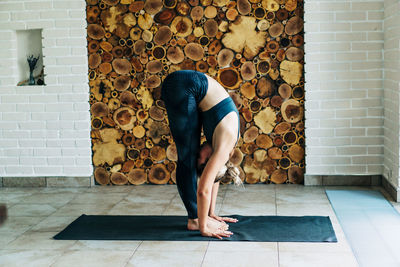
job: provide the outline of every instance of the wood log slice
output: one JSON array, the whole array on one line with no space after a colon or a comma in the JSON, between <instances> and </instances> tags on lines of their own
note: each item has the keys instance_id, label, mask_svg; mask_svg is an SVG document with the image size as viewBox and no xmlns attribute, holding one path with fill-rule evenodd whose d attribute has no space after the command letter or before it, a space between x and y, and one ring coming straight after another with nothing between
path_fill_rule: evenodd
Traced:
<instances>
[{"instance_id":1,"label":"wood log slice","mask_svg":"<svg viewBox=\"0 0 400 267\"><path fill-rule=\"evenodd\" d=\"M295 162L299 162L304 158L304 154L305 154L304 150L300 145L294 144L289 148L289 152L288 154L291 159Z\"/></svg>"},{"instance_id":2,"label":"wood log slice","mask_svg":"<svg viewBox=\"0 0 400 267\"><path fill-rule=\"evenodd\" d=\"M268 31L270 36L274 38L278 37L283 34L284 28L284 27L282 23L278 22L276 22L269 27Z\"/></svg>"},{"instance_id":3,"label":"wood log slice","mask_svg":"<svg viewBox=\"0 0 400 267\"><path fill-rule=\"evenodd\" d=\"M274 95L271 99L270 101L271 105L271 106L279 108L283 102L283 101L282 97L278 95Z\"/></svg>"},{"instance_id":4,"label":"wood log slice","mask_svg":"<svg viewBox=\"0 0 400 267\"><path fill-rule=\"evenodd\" d=\"M246 143L254 142L258 136L259 134L259 130L256 126L252 126L246 130L243 136L243 141Z\"/></svg>"},{"instance_id":5,"label":"wood log slice","mask_svg":"<svg viewBox=\"0 0 400 267\"><path fill-rule=\"evenodd\" d=\"M124 173L120 172L115 172L111 174L111 182L115 185L124 185L128 183L128 181L127 177Z\"/></svg>"},{"instance_id":6,"label":"wood log slice","mask_svg":"<svg viewBox=\"0 0 400 267\"><path fill-rule=\"evenodd\" d=\"M240 14L243 15L248 15L251 11L251 5L248 0L238 0L237 3L237 8Z\"/></svg>"},{"instance_id":7,"label":"wood log slice","mask_svg":"<svg viewBox=\"0 0 400 267\"><path fill-rule=\"evenodd\" d=\"M238 53L242 53L247 59L251 59L258 54L259 50L265 45L266 39L266 32L256 31L257 22L254 17L243 16L239 16L229 27L230 32L226 33L222 39L222 43L224 44L226 48L229 48Z\"/></svg>"},{"instance_id":8,"label":"wood log slice","mask_svg":"<svg viewBox=\"0 0 400 267\"><path fill-rule=\"evenodd\" d=\"M252 99L256 96L255 91L255 86L250 82L246 82L240 86L240 91L242 95L248 99Z\"/></svg>"},{"instance_id":9,"label":"wood log slice","mask_svg":"<svg viewBox=\"0 0 400 267\"><path fill-rule=\"evenodd\" d=\"M261 134L257 136L256 140L256 144L259 148L266 149L267 149L273 146L273 144L272 140L268 135L264 134Z\"/></svg>"},{"instance_id":10,"label":"wood log slice","mask_svg":"<svg viewBox=\"0 0 400 267\"><path fill-rule=\"evenodd\" d=\"M185 57L183 52L181 48L176 46L172 46L168 48L167 53L167 59L173 64L177 64L182 63Z\"/></svg>"},{"instance_id":11,"label":"wood log slice","mask_svg":"<svg viewBox=\"0 0 400 267\"><path fill-rule=\"evenodd\" d=\"M292 16L287 22L285 26L285 33L288 35L294 35L302 31L303 29L303 23L304 25L302 18L301 18L298 16Z\"/></svg>"},{"instance_id":12,"label":"wood log slice","mask_svg":"<svg viewBox=\"0 0 400 267\"><path fill-rule=\"evenodd\" d=\"M303 108L301 104L296 100L292 99L287 99L289 100L284 101L281 106L281 113L284 120L291 123L295 123L299 121L303 118Z\"/></svg>"},{"instance_id":13,"label":"wood log slice","mask_svg":"<svg viewBox=\"0 0 400 267\"><path fill-rule=\"evenodd\" d=\"M268 156L272 159L276 159L274 160L282 158L282 154L283 154L281 149L278 147L272 147L268 149Z\"/></svg>"},{"instance_id":14,"label":"wood log slice","mask_svg":"<svg viewBox=\"0 0 400 267\"><path fill-rule=\"evenodd\" d=\"M153 161L158 162L163 161L166 157L166 153L165 149L161 147L156 145L150 149L150 156Z\"/></svg>"},{"instance_id":15,"label":"wood log slice","mask_svg":"<svg viewBox=\"0 0 400 267\"><path fill-rule=\"evenodd\" d=\"M126 75L130 73L132 69L132 65L131 64L127 59L121 58L117 58L113 60L112 63L113 68L116 72L117 73L121 75Z\"/></svg>"},{"instance_id":16,"label":"wood log slice","mask_svg":"<svg viewBox=\"0 0 400 267\"><path fill-rule=\"evenodd\" d=\"M292 94L292 90L291 86L286 83L283 83L279 86L278 91L279 95L283 98L285 99L290 98L291 94Z\"/></svg>"},{"instance_id":17,"label":"wood log slice","mask_svg":"<svg viewBox=\"0 0 400 267\"><path fill-rule=\"evenodd\" d=\"M302 76L303 66L301 63L297 62L293 62L286 60L285 60L281 62L280 67L280 74L283 80L290 85L293 86L298 84Z\"/></svg>"},{"instance_id":18,"label":"wood log slice","mask_svg":"<svg viewBox=\"0 0 400 267\"><path fill-rule=\"evenodd\" d=\"M127 90L129 87L131 83L131 81L130 76L118 76L114 81L113 85L116 90L121 92Z\"/></svg>"},{"instance_id":19,"label":"wood log slice","mask_svg":"<svg viewBox=\"0 0 400 267\"><path fill-rule=\"evenodd\" d=\"M95 181L101 185L106 185L110 183L110 176L108 172L107 172L105 168L101 167L97 167L94 172Z\"/></svg>"},{"instance_id":20,"label":"wood log slice","mask_svg":"<svg viewBox=\"0 0 400 267\"><path fill-rule=\"evenodd\" d=\"M274 130L275 133L282 135L291 130L291 124L287 122L279 122L281 123L277 124Z\"/></svg>"},{"instance_id":21,"label":"wood log slice","mask_svg":"<svg viewBox=\"0 0 400 267\"><path fill-rule=\"evenodd\" d=\"M170 178L170 174L166 168L165 165L160 163L161 164L155 164L150 170L148 175L148 179L151 183L156 184L166 184Z\"/></svg>"},{"instance_id":22,"label":"wood log slice","mask_svg":"<svg viewBox=\"0 0 400 267\"><path fill-rule=\"evenodd\" d=\"M163 65L161 61L157 60L152 60L147 63L146 69L147 69L149 73L155 74L161 72L163 69Z\"/></svg>"},{"instance_id":23,"label":"wood log slice","mask_svg":"<svg viewBox=\"0 0 400 267\"><path fill-rule=\"evenodd\" d=\"M177 151L176 146L174 143L170 145L169 145L166 151L166 157L171 161L177 161L178 159Z\"/></svg>"},{"instance_id":24,"label":"wood log slice","mask_svg":"<svg viewBox=\"0 0 400 267\"><path fill-rule=\"evenodd\" d=\"M304 55L304 51L302 49L295 47L291 47L286 50L286 56L288 60L293 61L298 61L302 60Z\"/></svg>"},{"instance_id":25,"label":"wood log slice","mask_svg":"<svg viewBox=\"0 0 400 267\"><path fill-rule=\"evenodd\" d=\"M165 119L163 110L155 106L152 106L149 110L149 114L151 118L157 121L161 121Z\"/></svg>"},{"instance_id":26,"label":"wood log slice","mask_svg":"<svg viewBox=\"0 0 400 267\"><path fill-rule=\"evenodd\" d=\"M153 15L157 14L162 8L163 6L163 1L161 0L146 0L144 4L144 9L148 14Z\"/></svg>"},{"instance_id":27,"label":"wood log slice","mask_svg":"<svg viewBox=\"0 0 400 267\"><path fill-rule=\"evenodd\" d=\"M236 89L239 85L241 83L241 79L237 70L233 68L223 68L218 71L218 81L225 87L229 89Z\"/></svg>"},{"instance_id":28,"label":"wood log slice","mask_svg":"<svg viewBox=\"0 0 400 267\"><path fill-rule=\"evenodd\" d=\"M196 61L201 60L204 56L204 52L203 48L200 44L196 43L189 43L185 46L184 51L186 56L191 59Z\"/></svg>"},{"instance_id":29,"label":"wood log slice","mask_svg":"<svg viewBox=\"0 0 400 267\"><path fill-rule=\"evenodd\" d=\"M304 174L303 169L297 166L293 166L288 169L288 176L289 182L293 183L294 184L302 184L304 180Z\"/></svg>"},{"instance_id":30,"label":"wood log slice","mask_svg":"<svg viewBox=\"0 0 400 267\"><path fill-rule=\"evenodd\" d=\"M190 13L191 19L192 17L193 22L196 22L201 20L204 14L204 11L202 7L200 6L197 6L193 7Z\"/></svg>"},{"instance_id":31,"label":"wood log slice","mask_svg":"<svg viewBox=\"0 0 400 267\"><path fill-rule=\"evenodd\" d=\"M269 107L267 107L263 109L254 117L254 120L255 124L259 127L262 132L266 134L270 133L272 131L276 124L276 115L274 111Z\"/></svg>"},{"instance_id":32,"label":"wood log slice","mask_svg":"<svg viewBox=\"0 0 400 267\"><path fill-rule=\"evenodd\" d=\"M174 18L171 24L171 31L178 37L185 37L189 36L192 32L192 22L189 18L181 16L178 16Z\"/></svg>"},{"instance_id":33,"label":"wood log slice","mask_svg":"<svg viewBox=\"0 0 400 267\"><path fill-rule=\"evenodd\" d=\"M176 16L176 12L172 9L165 9L161 11L154 16L154 21L161 24L168 25L170 24L175 17Z\"/></svg>"},{"instance_id":34,"label":"wood log slice","mask_svg":"<svg viewBox=\"0 0 400 267\"><path fill-rule=\"evenodd\" d=\"M233 152L229 160L232 164L236 166L240 166L240 165L243 160L243 155L242 151L238 148L235 148L233 151Z\"/></svg>"},{"instance_id":35,"label":"wood log slice","mask_svg":"<svg viewBox=\"0 0 400 267\"><path fill-rule=\"evenodd\" d=\"M128 173L133 169L134 165L135 162L132 160L127 160L129 161L125 161L122 166L121 171L121 172ZM129 178L128 179L129 181Z\"/></svg>"},{"instance_id":36,"label":"wood log slice","mask_svg":"<svg viewBox=\"0 0 400 267\"><path fill-rule=\"evenodd\" d=\"M135 113L131 108L127 107L123 107L116 110L113 115L113 119L118 126L123 130L131 130L136 120Z\"/></svg>"},{"instance_id":37,"label":"wood log slice","mask_svg":"<svg viewBox=\"0 0 400 267\"><path fill-rule=\"evenodd\" d=\"M252 80L256 75L256 69L254 63L251 61L247 61L243 63L240 69L241 75L244 81L245 80Z\"/></svg>"},{"instance_id":38,"label":"wood log slice","mask_svg":"<svg viewBox=\"0 0 400 267\"><path fill-rule=\"evenodd\" d=\"M133 135L137 138L142 138L144 137L146 132L145 128L141 125L138 125L136 126L132 129L133 133Z\"/></svg>"},{"instance_id":39,"label":"wood log slice","mask_svg":"<svg viewBox=\"0 0 400 267\"><path fill-rule=\"evenodd\" d=\"M140 185L146 183L147 179L147 174L144 169L138 168L134 168L129 172L127 177L129 182L130 183L134 185Z\"/></svg>"},{"instance_id":40,"label":"wood log slice","mask_svg":"<svg viewBox=\"0 0 400 267\"><path fill-rule=\"evenodd\" d=\"M170 28L167 26L162 26L157 32L154 37L154 42L155 44L160 46L164 45L170 41L172 36L172 32Z\"/></svg>"},{"instance_id":41,"label":"wood log slice","mask_svg":"<svg viewBox=\"0 0 400 267\"><path fill-rule=\"evenodd\" d=\"M92 116L99 117L107 116L109 113L109 109L107 105L105 103L101 102L97 102L93 104L92 105L90 109Z\"/></svg>"},{"instance_id":42,"label":"wood log slice","mask_svg":"<svg viewBox=\"0 0 400 267\"><path fill-rule=\"evenodd\" d=\"M276 184L281 184L286 182L287 178L287 172L284 170L280 169L275 169L271 175L271 182L275 183Z\"/></svg>"},{"instance_id":43,"label":"wood log slice","mask_svg":"<svg viewBox=\"0 0 400 267\"><path fill-rule=\"evenodd\" d=\"M210 19L205 22L203 28L204 26L204 31L207 36L211 37L215 37L218 31L218 24L214 19Z\"/></svg>"},{"instance_id":44,"label":"wood log slice","mask_svg":"<svg viewBox=\"0 0 400 267\"><path fill-rule=\"evenodd\" d=\"M136 108L137 105L136 101L135 96L132 92L125 90L127 91L123 91L120 95L120 104L124 106L126 106L132 108Z\"/></svg>"},{"instance_id":45,"label":"wood log slice","mask_svg":"<svg viewBox=\"0 0 400 267\"><path fill-rule=\"evenodd\" d=\"M275 85L271 79L264 77L263 77L258 80L256 90L257 95L261 98L265 98L274 94L276 89L275 90Z\"/></svg>"},{"instance_id":46,"label":"wood log slice","mask_svg":"<svg viewBox=\"0 0 400 267\"><path fill-rule=\"evenodd\" d=\"M100 55L96 53L94 54L90 54L88 60L88 62L89 68L94 69L98 67L101 63L101 59L102 60Z\"/></svg>"},{"instance_id":47,"label":"wood log slice","mask_svg":"<svg viewBox=\"0 0 400 267\"><path fill-rule=\"evenodd\" d=\"M99 40L103 38L105 34L105 31L103 27L97 24L89 24L87 27L87 33L89 37L95 40Z\"/></svg>"}]
</instances>

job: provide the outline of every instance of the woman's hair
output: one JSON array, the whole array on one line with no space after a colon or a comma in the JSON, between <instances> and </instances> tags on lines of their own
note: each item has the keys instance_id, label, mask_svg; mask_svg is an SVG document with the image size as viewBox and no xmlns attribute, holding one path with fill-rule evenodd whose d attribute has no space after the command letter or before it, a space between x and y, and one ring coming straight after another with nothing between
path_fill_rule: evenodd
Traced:
<instances>
[{"instance_id":1,"label":"woman's hair","mask_svg":"<svg viewBox=\"0 0 400 267\"><path fill-rule=\"evenodd\" d=\"M216 182L223 180L224 183L228 183L232 180L234 184L238 186L243 184L243 183L240 177L240 172L238 168L230 162L228 161L219 171L217 174L215 181ZM204 163L200 164L197 165L197 169L196 169L198 177L200 177L208 161L208 158ZM200 150L209 143L206 142L201 145Z\"/></svg>"}]
</instances>

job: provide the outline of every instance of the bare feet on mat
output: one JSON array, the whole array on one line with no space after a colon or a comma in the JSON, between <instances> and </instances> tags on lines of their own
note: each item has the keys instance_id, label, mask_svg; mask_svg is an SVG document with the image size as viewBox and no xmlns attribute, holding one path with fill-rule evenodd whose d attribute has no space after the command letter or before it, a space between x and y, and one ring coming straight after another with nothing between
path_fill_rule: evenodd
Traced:
<instances>
[{"instance_id":1,"label":"bare feet on mat","mask_svg":"<svg viewBox=\"0 0 400 267\"><path fill-rule=\"evenodd\" d=\"M228 230L229 226L229 225L224 222L222 222L208 216L207 227L213 229ZM199 226L198 219L188 219L188 223L187 226L188 230L199 230Z\"/></svg>"}]
</instances>

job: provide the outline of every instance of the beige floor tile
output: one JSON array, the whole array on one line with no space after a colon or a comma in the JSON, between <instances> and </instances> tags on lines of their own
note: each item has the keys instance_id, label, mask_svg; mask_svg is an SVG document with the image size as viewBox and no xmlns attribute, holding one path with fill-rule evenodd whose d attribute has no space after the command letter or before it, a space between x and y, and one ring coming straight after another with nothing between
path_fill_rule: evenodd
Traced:
<instances>
[{"instance_id":1,"label":"beige floor tile","mask_svg":"<svg viewBox=\"0 0 400 267\"><path fill-rule=\"evenodd\" d=\"M1 238L0 239L0 250L2 249L6 249L9 243L10 243L16 239L18 238L19 234L11 233L7 233L8 232L4 233L0 233Z\"/></svg>"},{"instance_id":2,"label":"beige floor tile","mask_svg":"<svg viewBox=\"0 0 400 267\"><path fill-rule=\"evenodd\" d=\"M43 193L60 193L62 194L67 193L80 194L85 192L89 189L85 187L60 187L56 188L50 187L44 187L38 192Z\"/></svg>"},{"instance_id":3,"label":"beige floor tile","mask_svg":"<svg viewBox=\"0 0 400 267\"><path fill-rule=\"evenodd\" d=\"M25 198L30 196L36 192L24 193L20 193L6 192L0 191L0 203L5 204L8 206L12 204L17 204L21 203L24 199Z\"/></svg>"},{"instance_id":4,"label":"beige floor tile","mask_svg":"<svg viewBox=\"0 0 400 267\"><path fill-rule=\"evenodd\" d=\"M73 198L77 196L77 194L73 193L36 193L31 195L24 198L21 202L21 203L32 204L52 204L56 203L65 204L72 200Z\"/></svg>"},{"instance_id":5,"label":"beige floor tile","mask_svg":"<svg viewBox=\"0 0 400 267\"><path fill-rule=\"evenodd\" d=\"M77 241L73 240L56 240L52 237L59 232L26 232L13 241L7 245L6 249L22 249L26 250L30 249L41 250L63 250L69 248Z\"/></svg>"},{"instance_id":6,"label":"beige floor tile","mask_svg":"<svg viewBox=\"0 0 400 267\"><path fill-rule=\"evenodd\" d=\"M275 242L247 242L225 241L227 242L221 241L210 241L208 248L208 251L247 251L252 252L256 251L265 252L276 252L277 250L277 243Z\"/></svg>"},{"instance_id":7,"label":"beige floor tile","mask_svg":"<svg viewBox=\"0 0 400 267\"><path fill-rule=\"evenodd\" d=\"M334 216L334 212L330 204L316 204L312 205L309 203L277 203L277 215L286 216L314 216L312 215L319 216Z\"/></svg>"},{"instance_id":8,"label":"beige floor tile","mask_svg":"<svg viewBox=\"0 0 400 267\"><path fill-rule=\"evenodd\" d=\"M248 216L265 215L274 215L276 214L276 210L275 203L273 202L240 202L230 201L225 199L223 204L219 213L219 215L231 215L236 214Z\"/></svg>"},{"instance_id":9,"label":"beige floor tile","mask_svg":"<svg viewBox=\"0 0 400 267\"><path fill-rule=\"evenodd\" d=\"M91 193L127 193L131 192L134 188L134 186L106 186L96 185L86 189L86 191L84 192Z\"/></svg>"},{"instance_id":10,"label":"beige floor tile","mask_svg":"<svg viewBox=\"0 0 400 267\"><path fill-rule=\"evenodd\" d=\"M6 233L10 233L17 234L24 232L32 227L45 219L46 217L22 217L16 216L17 217L12 216L14 217L8 217L4 224L0 227L0 234Z\"/></svg>"},{"instance_id":11,"label":"beige floor tile","mask_svg":"<svg viewBox=\"0 0 400 267\"><path fill-rule=\"evenodd\" d=\"M193 267L200 266L204 256L205 251L158 251L142 250L140 251L136 251L135 253L127 265L127 267L139 266L142 267L156 267L160 266L165 267Z\"/></svg>"},{"instance_id":12,"label":"beige floor tile","mask_svg":"<svg viewBox=\"0 0 400 267\"><path fill-rule=\"evenodd\" d=\"M358 264L353 254L344 252L342 253L305 252L303 251L279 251L279 261L281 267L322 267L320 266L329 267L357 267Z\"/></svg>"},{"instance_id":13,"label":"beige floor tile","mask_svg":"<svg viewBox=\"0 0 400 267\"><path fill-rule=\"evenodd\" d=\"M79 216L83 214L90 215L102 215L109 211L114 205L115 204L85 204L81 203L83 204L68 204L59 209L53 214L51 215L56 216L64 217L73 216Z\"/></svg>"},{"instance_id":14,"label":"beige floor tile","mask_svg":"<svg viewBox=\"0 0 400 267\"><path fill-rule=\"evenodd\" d=\"M152 194L144 192L140 192L137 194L128 194L128 195L124 197L124 201L127 201L135 203L136 202L147 203L154 204L158 203L163 204L168 204L176 197L176 193L169 192L161 193L156 193Z\"/></svg>"},{"instance_id":15,"label":"beige floor tile","mask_svg":"<svg viewBox=\"0 0 400 267\"><path fill-rule=\"evenodd\" d=\"M53 213L57 210L57 204L17 204L13 206L8 210L8 215L11 216L27 216L40 217L47 216Z\"/></svg>"},{"instance_id":16,"label":"beige floor tile","mask_svg":"<svg viewBox=\"0 0 400 267\"><path fill-rule=\"evenodd\" d=\"M96 204L100 205L107 204L115 204L121 201L127 194L128 193L109 193L105 194L93 193L89 193L85 192L87 193L77 195L75 198L70 201L70 204Z\"/></svg>"},{"instance_id":17,"label":"beige floor tile","mask_svg":"<svg viewBox=\"0 0 400 267\"><path fill-rule=\"evenodd\" d=\"M278 246L279 248L279 252L290 252L294 251L297 253L352 253L351 248L348 243L339 240L339 242L333 243L327 243L329 242L322 243L292 242L279 242Z\"/></svg>"},{"instance_id":18,"label":"beige floor tile","mask_svg":"<svg viewBox=\"0 0 400 267\"><path fill-rule=\"evenodd\" d=\"M164 251L162 252L169 251L200 251L205 252L207 249L209 241L143 241L141 245L138 247L137 251L143 251L141 250L152 251Z\"/></svg>"},{"instance_id":19,"label":"beige floor tile","mask_svg":"<svg viewBox=\"0 0 400 267\"><path fill-rule=\"evenodd\" d=\"M109 250L106 254L103 250L98 251L92 250L77 250L73 251L68 251L63 254L51 267L69 267L73 266L98 267L107 267L111 266L114 267L125 266L127 262L132 255L134 251L117 251Z\"/></svg>"},{"instance_id":20,"label":"beige floor tile","mask_svg":"<svg viewBox=\"0 0 400 267\"><path fill-rule=\"evenodd\" d=\"M278 255L277 251L273 252L247 251L213 251L210 249L208 249L203 262L203 267L223 266L230 267L234 266L237 267L271 267L278 266Z\"/></svg>"},{"instance_id":21,"label":"beige floor tile","mask_svg":"<svg viewBox=\"0 0 400 267\"><path fill-rule=\"evenodd\" d=\"M22 267L20 266L39 267L49 266L63 253L62 251L40 250L0 250L0 265L10 267Z\"/></svg>"},{"instance_id":22,"label":"beige floor tile","mask_svg":"<svg viewBox=\"0 0 400 267\"><path fill-rule=\"evenodd\" d=\"M72 222L78 218L75 216L61 217L53 216L49 216L39 223L31 228L30 230L32 231L47 232L56 232L60 231L64 229Z\"/></svg>"},{"instance_id":23,"label":"beige floor tile","mask_svg":"<svg viewBox=\"0 0 400 267\"><path fill-rule=\"evenodd\" d=\"M128 251L135 251L142 241L116 241L104 240L106 241L98 240L78 240L74 245L69 248L69 250L102 250L113 251L117 250Z\"/></svg>"},{"instance_id":24,"label":"beige floor tile","mask_svg":"<svg viewBox=\"0 0 400 267\"><path fill-rule=\"evenodd\" d=\"M112 215L161 215L167 207L168 203L163 204L145 203L139 202L121 201L112 208L105 214Z\"/></svg>"}]
</instances>

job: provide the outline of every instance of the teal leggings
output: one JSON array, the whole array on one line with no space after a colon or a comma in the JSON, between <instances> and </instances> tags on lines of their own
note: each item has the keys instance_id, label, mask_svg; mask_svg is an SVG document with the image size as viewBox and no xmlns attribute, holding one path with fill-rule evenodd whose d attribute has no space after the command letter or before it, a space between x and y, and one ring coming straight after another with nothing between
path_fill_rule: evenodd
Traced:
<instances>
[{"instance_id":1,"label":"teal leggings","mask_svg":"<svg viewBox=\"0 0 400 267\"><path fill-rule=\"evenodd\" d=\"M167 111L170 129L177 148L178 158L176 173L176 180L178 191L188 213L188 218L193 219L197 218L197 176L196 172L197 158L200 146L201 123L199 113L198 104L207 93L208 85L207 77L202 73L190 70L180 70L172 73L167 76L163 82L162 87L162 100L164 101Z\"/></svg>"}]
</instances>

